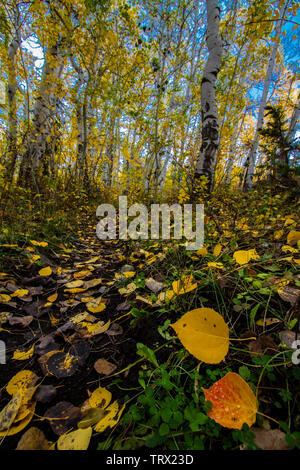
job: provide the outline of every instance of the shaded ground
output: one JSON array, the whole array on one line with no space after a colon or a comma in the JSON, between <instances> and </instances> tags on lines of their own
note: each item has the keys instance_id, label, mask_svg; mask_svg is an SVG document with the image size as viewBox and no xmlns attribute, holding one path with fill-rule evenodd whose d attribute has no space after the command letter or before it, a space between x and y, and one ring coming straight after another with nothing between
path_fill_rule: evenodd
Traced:
<instances>
[{"instance_id":1,"label":"shaded ground","mask_svg":"<svg viewBox=\"0 0 300 470\"><path fill-rule=\"evenodd\" d=\"M109 385L114 399L124 399L124 392L129 396L134 396L137 383L137 367L133 367L118 375L118 371L125 369L138 360L136 343L142 339L143 343L152 348L161 344L164 339L157 333L157 317L151 316L133 322L128 312L130 306L119 293L115 283L115 274L124 266L127 247L119 242L101 242L96 237L92 228L86 238L77 241L75 250L50 260L42 256L44 263L52 268L51 276L40 276L38 273L41 267L34 263L26 270L18 270L12 275L2 275L1 283L2 291L14 293L17 289L28 289L28 294L21 297L13 297L1 306L7 317L6 323L2 325L1 338L6 344L6 364L1 366L0 385L1 389L0 410L7 404L8 396L5 390L6 385L15 374L24 369L29 369L43 379L42 385L52 385L57 392L45 403L37 402L35 413L30 425L43 430L48 440L55 442L58 437L52 430L48 421L42 418L47 410L58 402L69 402L79 408L89 396L89 390ZM77 314L88 311L86 297L97 299L102 298L106 308L101 313L90 313L88 320L95 324L100 320L106 325L110 320L110 325L106 332L88 337L82 336L87 330L68 321ZM79 354L79 360L71 374L62 370L57 374L70 375L61 377L41 368L40 358L53 350L74 354L74 345ZM66 292L66 284L75 280L77 274L87 270L88 274L80 279L85 282L94 279L102 279L98 286L79 292ZM107 376L95 372L94 363L100 358L105 359L116 366L114 373ZM0 449L15 449L22 433L13 436L5 437ZM25 360L15 360L12 355L16 350L27 351L35 345L35 351L32 357ZM15 319L27 319L28 325L14 324ZM91 442L90 449L96 448L98 439L95 434ZM57 292L57 299L47 306L48 299ZM124 381L126 392L117 386L120 381ZM163 359L163 351L157 352L159 358ZM111 386L113 380L118 383ZM42 338L45 342L40 346Z\"/></svg>"}]
</instances>

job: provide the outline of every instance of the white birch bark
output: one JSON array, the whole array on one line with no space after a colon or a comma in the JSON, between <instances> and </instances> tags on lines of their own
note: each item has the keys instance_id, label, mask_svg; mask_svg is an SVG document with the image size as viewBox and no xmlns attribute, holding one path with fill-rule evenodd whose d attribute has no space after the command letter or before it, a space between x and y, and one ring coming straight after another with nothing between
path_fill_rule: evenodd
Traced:
<instances>
[{"instance_id":1,"label":"white birch bark","mask_svg":"<svg viewBox=\"0 0 300 470\"><path fill-rule=\"evenodd\" d=\"M293 139L298 121L300 116L300 93L299 93L297 102L296 102L291 118L288 131L287 134L287 138L290 142Z\"/></svg>"},{"instance_id":2,"label":"white birch bark","mask_svg":"<svg viewBox=\"0 0 300 470\"><path fill-rule=\"evenodd\" d=\"M276 62L276 58L279 46L279 41L281 33L283 23L283 19L290 0L288 0L282 5L279 16L279 20L276 22L275 33L275 41L273 46L271 52L268 64L264 85L262 97L260 103L258 117L256 127L255 134L249 154L245 163L245 175L244 179L243 190L246 191L250 190L252 187L256 163L256 159L259 142L259 129L263 127L264 117L264 111L267 103L269 90L272 76L274 68Z\"/></svg>"},{"instance_id":3,"label":"white birch bark","mask_svg":"<svg viewBox=\"0 0 300 470\"><path fill-rule=\"evenodd\" d=\"M49 49L45 59L41 82L34 108L33 114L32 129L28 139L27 149L24 155L20 171L19 179L23 179L28 182L30 172L35 180L34 183L37 184L35 173L39 167L43 167L43 173L47 172L45 158L46 158L45 151L47 138L51 135L51 115L56 107L58 81L61 75L63 68L63 57L58 43Z\"/></svg>"},{"instance_id":4,"label":"white birch bark","mask_svg":"<svg viewBox=\"0 0 300 470\"><path fill-rule=\"evenodd\" d=\"M10 182L13 177L17 155L17 126L18 124L16 102L16 92L19 88L17 83L16 74L16 63L17 53L20 46L21 39L20 30L20 13L17 5L15 4L13 14L13 24L12 26L14 31L12 39L9 45L7 53L8 69L7 95L8 111L8 132L7 139L8 147L6 163L7 178Z\"/></svg>"},{"instance_id":5,"label":"white birch bark","mask_svg":"<svg viewBox=\"0 0 300 470\"><path fill-rule=\"evenodd\" d=\"M203 175L208 178L208 191L211 191L211 184L212 182L216 156L219 145L219 128L215 90L217 76L221 65L223 47L219 32L220 12L220 8L218 4L218 0L206 0L207 12L207 43L209 54L205 67L201 87L202 124L202 143L196 166L195 176L196 184Z\"/></svg>"}]
</instances>

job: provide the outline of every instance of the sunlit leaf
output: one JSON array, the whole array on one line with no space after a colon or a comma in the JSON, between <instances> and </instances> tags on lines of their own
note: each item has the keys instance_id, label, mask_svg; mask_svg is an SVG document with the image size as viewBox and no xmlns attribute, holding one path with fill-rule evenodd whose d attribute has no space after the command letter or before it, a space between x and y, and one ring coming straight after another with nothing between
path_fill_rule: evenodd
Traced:
<instances>
[{"instance_id":1,"label":"sunlit leaf","mask_svg":"<svg viewBox=\"0 0 300 470\"><path fill-rule=\"evenodd\" d=\"M183 345L190 353L198 359L204 362L213 364L222 361L228 352L229 344L229 329L222 316L211 308L200 308L188 312L181 317L176 323L169 325L174 329Z\"/></svg>"},{"instance_id":2,"label":"sunlit leaf","mask_svg":"<svg viewBox=\"0 0 300 470\"><path fill-rule=\"evenodd\" d=\"M235 429L241 429L244 423L248 424L249 427L255 423L257 410L258 410L256 398L252 390L242 377L238 374L231 372L229 372L221 379L215 383L208 389L203 389L205 394L205 398L212 403L212 407L208 413L209 417L224 427Z\"/></svg>"}]
</instances>

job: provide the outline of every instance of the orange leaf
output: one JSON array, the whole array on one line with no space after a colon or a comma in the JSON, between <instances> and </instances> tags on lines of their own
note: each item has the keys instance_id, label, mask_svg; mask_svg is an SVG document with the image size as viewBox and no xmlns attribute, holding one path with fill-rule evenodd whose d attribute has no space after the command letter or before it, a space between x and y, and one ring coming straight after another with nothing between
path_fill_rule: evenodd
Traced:
<instances>
[{"instance_id":1,"label":"orange leaf","mask_svg":"<svg viewBox=\"0 0 300 470\"><path fill-rule=\"evenodd\" d=\"M212 419L224 427L235 429L242 429L243 424L247 423L249 427L256 422L257 400L252 390L240 375L230 372L214 384L208 389L203 389L206 399L212 403L212 408L207 414Z\"/></svg>"}]
</instances>

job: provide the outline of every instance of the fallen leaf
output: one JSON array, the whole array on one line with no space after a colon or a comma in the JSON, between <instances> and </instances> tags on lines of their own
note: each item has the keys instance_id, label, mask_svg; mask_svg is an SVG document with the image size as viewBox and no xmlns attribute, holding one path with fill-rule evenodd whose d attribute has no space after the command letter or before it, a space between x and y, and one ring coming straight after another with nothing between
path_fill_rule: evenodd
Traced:
<instances>
[{"instance_id":1,"label":"fallen leaf","mask_svg":"<svg viewBox=\"0 0 300 470\"><path fill-rule=\"evenodd\" d=\"M18 350L14 351L12 359L17 360L26 360L33 356L34 352L34 344L31 348L26 351L22 351Z\"/></svg>"},{"instance_id":2,"label":"fallen leaf","mask_svg":"<svg viewBox=\"0 0 300 470\"><path fill-rule=\"evenodd\" d=\"M94 428L95 433L96 432L102 432L106 430L106 429L110 429L112 428L118 423L125 408L125 405L121 406L120 407L119 403L116 401L109 406L104 410L108 413L104 416L104 418L99 421Z\"/></svg>"},{"instance_id":3,"label":"fallen leaf","mask_svg":"<svg viewBox=\"0 0 300 470\"><path fill-rule=\"evenodd\" d=\"M112 394L106 389L102 387L99 387L93 391L92 394L89 399L89 403L92 408L106 408L109 404L111 402Z\"/></svg>"},{"instance_id":4,"label":"fallen leaf","mask_svg":"<svg viewBox=\"0 0 300 470\"><path fill-rule=\"evenodd\" d=\"M60 352L56 352L48 356L48 359L45 364L46 370L51 374L58 378L69 377L73 375L77 372L78 368L78 358L68 353Z\"/></svg>"},{"instance_id":5,"label":"fallen leaf","mask_svg":"<svg viewBox=\"0 0 300 470\"><path fill-rule=\"evenodd\" d=\"M0 414L0 432L7 431L11 426L14 421L17 414L21 405L22 400L22 396L18 391L12 398L9 402L3 409Z\"/></svg>"},{"instance_id":6,"label":"fallen leaf","mask_svg":"<svg viewBox=\"0 0 300 470\"><path fill-rule=\"evenodd\" d=\"M29 326L30 324L33 320L33 316L29 315L30 316L23 316L21 317L13 316L8 319L9 323L11 326L18 325L25 327Z\"/></svg>"},{"instance_id":7,"label":"fallen leaf","mask_svg":"<svg viewBox=\"0 0 300 470\"><path fill-rule=\"evenodd\" d=\"M57 445L58 450L87 450L89 445L92 433L92 428L90 427L85 429L79 429L69 433L61 435L58 440Z\"/></svg>"},{"instance_id":8,"label":"fallen leaf","mask_svg":"<svg viewBox=\"0 0 300 470\"><path fill-rule=\"evenodd\" d=\"M300 296L300 288L294 287L293 287L286 285L286 286L279 288L277 292L278 292L279 296L285 301L290 303L292 306L295 305L298 300Z\"/></svg>"},{"instance_id":9,"label":"fallen leaf","mask_svg":"<svg viewBox=\"0 0 300 470\"><path fill-rule=\"evenodd\" d=\"M146 280L146 287L156 294L157 294L164 288L164 284L153 279L154 278L150 278Z\"/></svg>"},{"instance_id":10,"label":"fallen leaf","mask_svg":"<svg viewBox=\"0 0 300 470\"><path fill-rule=\"evenodd\" d=\"M25 432L19 441L16 450L50 450L49 442L47 440L43 432L37 428L35 427L31 427Z\"/></svg>"},{"instance_id":11,"label":"fallen leaf","mask_svg":"<svg viewBox=\"0 0 300 470\"><path fill-rule=\"evenodd\" d=\"M54 293L54 294L48 297L47 300L52 303L56 301L58 297L58 293Z\"/></svg>"},{"instance_id":12,"label":"fallen leaf","mask_svg":"<svg viewBox=\"0 0 300 470\"><path fill-rule=\"evenodd\" d=\"M253 358L254 357L260 354L272 354L278 351L275 343L271 335L263 335L258 337L255 341L251 341L248 346L250 351L253 353L258 353L256 354L252 354Z\"/></svg>"},{"instance_id":13,"label":"fallen leaf","mask_svg":"<svg viewBox=\"0 0 300 470\"><path fill-rule=\"evenodd\" d=\"M52 270L50 266L43 268L40 270L39 271L39 275L45 277L50 276L52 274Z\"/></svg>"},{"instance_id":14,"label":"fallen leaf","mask_svg":"<svg viewBox=\"0 0 300 470\"><path fill-rule=\"evenodd\" d=\"M197 283L194 281L192 273L190 276L186 276L179 280L175 281L172 283L173 291L178 295L182 295L191 291L197 288Z\"/></svg>"},{"instance_id":15,"label":"fallen leaf","mask_svg":"<svg viewBox=\"0 0 300 470\"><path fill-rule=\"evenodd\" d=\"M13 395L19 392L20 391L24 396L24 390L30 389L34 387L36 383L39 379L37 375L33 372L29 370L25 370L18 372L9 382L6 387L6 390L8 394Z\"/></svg>"},{"instance_id":16,"label":"fallen leaf","mask_svg":"<svg viewBox=\"0 0 300 470\"><path fill-rule=\"evenodd\" d=\"M278 429L268 429L270 430L255 428L251 428L251 432L255 434L254 442L260 449L265 450L292 450L292 448L287 444L286 437L285 433Z\"/></svg>"},{"instance_id":17,"label":"fallen leaf","mask_svg":"<svg viewBox=\"0 0 300 470\"><path fill-rule=\"evenodd\" d=\"M55 387L51 385L40 385L34 397L37 402L46 403L50 402L52 400L56 397L57 393L57 391Z\"/></svg>"},{"instance_id":18,"label":"fallen leaf","mask_svg":"<svg viewBox=\"0 0 300 470\"><path fill-rule=\"evenodd\" d=\"M44 415L47 419L54 433L60 436L76 425L81 418L81 413L80 408L74 406L72 403L63 401L58 403L54 406L48 409Z\"/></svg>"},{"instance_id":19,"label":"fallen leaf","mask_svg":"<svg viewBox=\"0 0 300 470\"><path fill-rule=\"evenodd\" d=\"M275 317L271 317L269 318L262 318L256 321L256 324L259 326L269 326L274 324L279 323L282 321Z\"/></svg>"},{"instance_id":20,"label":"fallen leaf","mask_svg":"<svg viewBox=\"0 0 300 470\"><path fill-rule=\"evenodd\" d=\"M95 362L94 367L97 373L105 375L109 375L113 373L117 368L117 366L104 359L100 358Z\"/></svg>"},{"instance_id":21,"label":"fallen leaf","mask_svg":"<svg viewBox=\"0 0 300 470\"><path fill-rule=\"evenodd\" d=\"M11 297L16 297L20 298L25 296L28 295L29 291L26 289L18 289L14 291L11 295Z\"/></svg>"},{"instance_id":22,"label":"fallen leaf","mask_svg":"<svg viewBox=\"0 0 300 470\"><path fill-rule=\"evenodd\" d=\"M296 231L292 230L293 231L290 231L287 237L287 243L293 245L297 243L300 239L300 231Z\"/></svg>"},{"instance_id":23,"label":"fallen leaf","mask_svg":"<svg viewBox=\"0 0 300 470\"><path fill-rule=\"evenodd\" d=\"M86 410L86 411L82 413L83 417L77 424L78 428L83 429L94 425L100 421L107 413L106 413L105 409L101 408L90 408Z\"/></svg>"},{"instance_id":24,"label":"fallen leaf","mask_svg":"<svg viewBox=\"0 0 300 470\"><path fill-rule=\"evenodd\" d=\"M203 389L205 395L205 399L212 403L212 407L207 414L209 417L224 427L235 429L242 429L244 423L248 424L249 427L256 422L257 404L257 400L252 390L240 375L229 371L223 378L216 382L208 389Z\"/></svg>"},{"instance_id":25,"label":"fallen leaf","mask_svg":"<svg viewBox=\"0 0 300 470\"><path fill-rule=\"evenodd\" d=\"M254 248L249 250L241 250L234 252L233 257L235 260L239 265L243 265L249 263L252 259L255 260L259 258L259 256Z\"/></svg>"},{"instance_id":26,"label":"fallen leaf","mask_svg":"<svg viewBox=\"0 0 300 470\"><path fill-rule=\"evenodd\" d=\"M291 349L298 349L296 348L294 342L296 341L297 337L296 332L295 332L288 330L282 330L279 334L280 340L284 343ZM299 335L298 336L299 338Z\"/></svg>"},{"instance_id":27,"label":"fallen leaf","mask_svg":"<svg viewBox=\"0 0 300 470\"><path fill-rule=\"evenodd\" d=\"M183 345L193 356L202 361L208 363L218 363L224 359L228 351L229 345L229 329L222 316L211 308L199 308L186 313L175 323L169 325L174 329Z\"/></svg>"}]
</instances>

